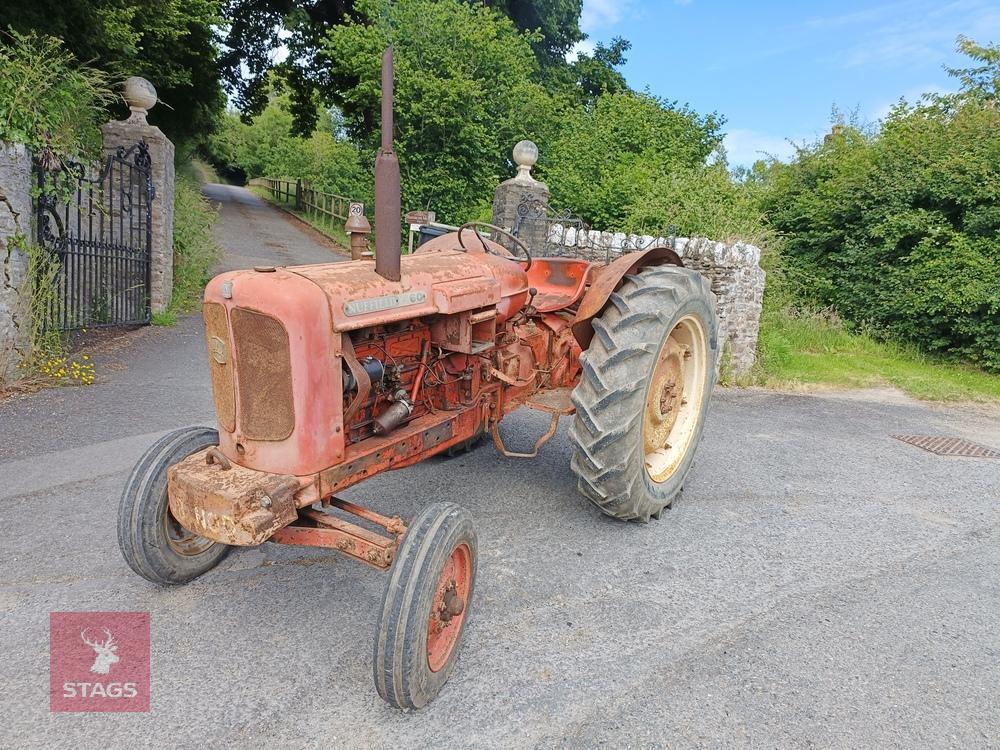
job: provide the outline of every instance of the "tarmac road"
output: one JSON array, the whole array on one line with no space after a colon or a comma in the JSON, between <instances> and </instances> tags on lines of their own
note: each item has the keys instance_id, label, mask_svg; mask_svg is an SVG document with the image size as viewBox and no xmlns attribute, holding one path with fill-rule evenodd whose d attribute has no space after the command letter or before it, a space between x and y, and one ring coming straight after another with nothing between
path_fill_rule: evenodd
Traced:
<instances>
[{"instance_id":1,"label":"tarmac road","mask_svg":"<svg viewBox=\"0 0 1000 750\"><path fill-rule=\"evenodd\" d=\"M160 434L176 427L213 421L200 322L189 317L170 329L143 328L94 353L101 381L92 387L52 390L0 404L0 681L0 747L585 747L998 747L1000 735L1000 460L941 458L889 438L890 433L950 434L1000 446L997 412L920 404L887 392L815 395L718 390L686 494L661 521L642 526L606 520L576 495L564 427L534 462L501 458L488 443L468 455L379 476L345 494L383 511L410 517L432 500L456 499L474 514L480 539L479 583L457 672L435 703L419 713L402 714L382 704L371 683L372 633L382 593L383 574L323 551L270 546L233 552L220 567L185 588L159 588L133 575L118 555L114 524L119 493L134 459ZM49 714L48 701L48 616L56 610L132 610L152 613L152 711L148 714ZM218 232L232 266L264 262L311 262L334 256L316 238L238 187L208 186L209 194L224 204ZM514 415L502 428L514 446L529 446L548 421L531 413Z\"/></svg>"}]
</instances>

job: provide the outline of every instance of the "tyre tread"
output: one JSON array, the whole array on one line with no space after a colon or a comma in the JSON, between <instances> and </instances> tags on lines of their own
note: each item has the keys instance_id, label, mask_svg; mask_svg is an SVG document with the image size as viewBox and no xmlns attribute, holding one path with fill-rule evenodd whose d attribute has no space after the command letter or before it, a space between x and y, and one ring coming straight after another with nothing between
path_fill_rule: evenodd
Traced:
<instances>
[{"instance_id":1,"label":"tyre tread","mask_svg":"<svg viewBox=\"0 0 1000 750\"><path fill-rule=\"evenodd\" d=\"M150 525L156 521L148 517L157 500L152 496L158 483L166 480L166 472L172 464L205 447L218 444L218 431L205 427L188 427L168 433L155 442L138 460L125 484L120 501L117 522L117 536L120 550L126 563L135 573L148 580L160 584L176 584L185 582L215 566L228 553L228 547L220 544L211 548L212 554L200 555L196 564L193 558L183 560L187 567L183 569L171 566L144 532L151 532Z\"/></svg>"},{"instance_id":2,"label":"tyre tread","mask_svg":"<svg viewBox=\"0 0 1000 750\"><path fill-rule=\"evenodd\" d=\"M595 335L583 361L581 380L570 398L577 411L568 435L575 451L570 465L578 480L578 490L605 514L624 520L649 521L670 506L679 489L663 497L654 497L645 489L644 460L638 440L627 439L641 424L647 381L668 326L681 308L695 297L706 303L709 314L706 334L709 344L709 390L714 383L717 329L714 300L707 279L691 269L669 265L646 268L625 276L621 285L609 298L609 303L593 323Z\"/></svg>"},{"instance_id":3,"label":"tyre tread","mask_svg":"<svg viewBox=\"0 0 1000 750\"><path fill-rule=\"evenodd\" d=\"M470 547L473 568L469 596L469 606L474 592L477 544L471 517L466 510L453 503L445 502L428 506L414 520L403 539L390 572L377 622L373 653L373 676L377 693L392 706L402 709L420 708L432 699L442 687L454 666L457 651L439 673L431 673L427 664L425 635L427 624L423 610L429 587L435 587L447 557L458 543L467 543ZM462 627L468 622L468 611Z\"/></svg>"}]
</instances>

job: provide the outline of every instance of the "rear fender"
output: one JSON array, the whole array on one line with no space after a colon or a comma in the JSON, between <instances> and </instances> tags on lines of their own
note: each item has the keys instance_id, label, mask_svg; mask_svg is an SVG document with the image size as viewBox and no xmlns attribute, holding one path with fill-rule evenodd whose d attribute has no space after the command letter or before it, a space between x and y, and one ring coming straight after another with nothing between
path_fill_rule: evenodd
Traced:
<instances>
[{"instance_id":1,"label":"rear fender","mask_svg":"<svg viewBox=\"0 0 1000 750\"><path fill-rule=\"evenodd\" d=\"M587 349L594 335L592 319L601 312L612 294L621 284L626 275L633 274L645 267L668 264L684 267L680 257L674 250L664 247L657 247L624 255L604 267L595 267L591 273L590 285L581 302L572 325L573 334L583 350Z\"/></svg>"}]
</instances>

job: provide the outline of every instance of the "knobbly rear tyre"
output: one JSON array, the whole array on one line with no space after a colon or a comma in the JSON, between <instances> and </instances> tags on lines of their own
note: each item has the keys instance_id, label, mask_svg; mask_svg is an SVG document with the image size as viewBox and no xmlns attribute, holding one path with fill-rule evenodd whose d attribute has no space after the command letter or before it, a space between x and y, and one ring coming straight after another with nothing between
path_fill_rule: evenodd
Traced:
<instances>
[{"instance_id":1,"label":"knobbly rear tyre","mask_svg":"<svg viewBox=\"0 0 1000 750\"><path fill-rule=\"evenodd\" d=\"M419 709L431 701L441 690L454 669L474 590L477 560L477 539L470 513L457 505L445 502L433 504L420 513L410 526L402 541L391 568L376 626L373 659L373 677L378 694L393 707L401 709ZM461 601L461 612L453 615L456 601ZM446 603L454 608L447 612Z\"/></svg>"},{"instance_id":2,"label":"knobbly rear tyre","mask_svg":"<svg viewBox=\"0 0 1000 750\"><path fill-rule=\"evenodd\" d=\"M217 430L203 427L189 427L172 432L154 443L137 462L123 490L118 513L118 543L125 561L134 572L152 582L165 585L174 585L188 582L215 567L229 551L229 546L206 539L184 529L173 517L168 508L167 473L171 466L187 457L208 447L218 445L219 439Z\"/></svg>"},{"instance_id":3,"label":"knobbly rear tyre","mask_svg":"<svg viewBox=\"0 0 1000 750\"><path fill-rule=\"evenodd\" d=\"M619 519L646 522L669 507L682 488L699 443L716 375L718 348L715 303L707 280L694 270L668 265L647 268L628 276L593 323L594 337L587 351L581 356L582 376L571 397L577 411L569 434L574 450L570 466L578 478L578 491L604 513ZM662 436L663 447L649 446ZM697 405L683 398L699 398Z\"/></svg>"}]
</instances>

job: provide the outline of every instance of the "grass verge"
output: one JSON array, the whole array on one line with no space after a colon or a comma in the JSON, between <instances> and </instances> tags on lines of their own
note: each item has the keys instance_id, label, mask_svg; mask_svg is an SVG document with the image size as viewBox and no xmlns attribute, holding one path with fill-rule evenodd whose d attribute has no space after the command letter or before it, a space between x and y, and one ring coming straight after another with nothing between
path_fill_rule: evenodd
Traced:
<instances>
[{"instance_id":1,"label":"grass verge","mask_svg":"<svg viewBox=\"0 0 1000 750\"><path fill-rule=\"evenodd\" d=\"M183 177L196 184L217 183L226 183L213 166L207 162L196 157L192 157L177 164L176 171L178 178Z\"/></svg>"},{"instance_id":2,"label":"grass verge","mask_svg":"<svg viewBox=\"0 0 1000 750\"><path fill-rule=\"evenodd\" d=\"M218 213L201 194L199 183L192 178L187 170L179 170L175 185L173 243L174 260L172 297L167 311L153 315L153 325L173 325L179 314L195 310L201 301L203 290L222 254L222 250L216 241L212 229Z\"/></svg>"},{"instance_id":3,"label":"grass verge","mask_svg":"<svg viewBox=\"0 0 1000 750\"><path fill-rule=\"evenodd\" d=\"M827 313L802 313L793 309L769 310L765 309L758 346L758 362L753 373L741 383L784 389L803 386L853 388L893 386L918 399L938 401L1000 402L1000 377L971 366L943 362L920 351L911 345L882 341L863 333L852 333L834 316Z\"/></svg>"},{"instance_id":4,"label":"grass verge","mask_svg":"<svg viewBox=\"0 0 1000 750\"><path fill-rule=\"evenodd\" d=\"M294 209L292 200L287 201L282 198L277 198L266 188L255 185L247 185L248 189L255 194L273 204L278 206L300 218L322 234L331 239L345 249L349 247L349 239L341 224L334 223L326 217L319 218L307 212Z\"/></svg>"}]
</instances>

